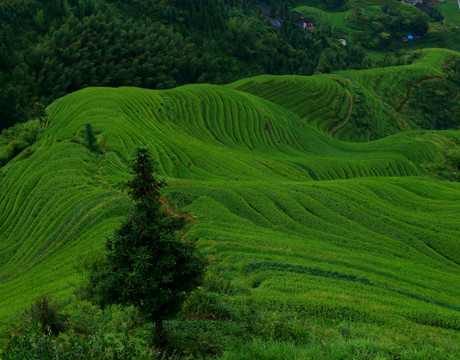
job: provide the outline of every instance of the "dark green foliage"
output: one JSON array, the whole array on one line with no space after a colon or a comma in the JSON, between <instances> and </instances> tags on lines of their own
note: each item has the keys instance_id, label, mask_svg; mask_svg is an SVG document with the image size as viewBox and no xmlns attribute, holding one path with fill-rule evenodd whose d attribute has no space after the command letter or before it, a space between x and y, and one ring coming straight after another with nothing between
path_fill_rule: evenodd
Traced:
<instances>
[{"instance_id":1,"label":"dark green foliage","mask_svg":"<svg viewBox=\"0 0 460 360\"><path fill-rule=\"evenodd\" d=\"M169 203L179 210L183 207L186 206L191 203L198 198L197 197L191 194L190 194L182 192L171 192L169 193L168 194L168 199Z\"/></svg>"},{"instance_id":2,"label":"dark green foliage","mask_svg":"<svg viewBox=\"0 0 460 360\"><path fill-rule=\"evenodd\" d=\"M243 326L235 322L207 320L199 319L200 320L176 321L171 321L168 325L168 333L171 333L171 343L174 343L176 352L184 354L185 358L198 359L206 359L215 358L221 354L231 344L248 335Z\"/></svg>"},{"instance_id":3,"label":"dark green foliage","mask_svg":"<svg viewBox=\"0 0 460 360\"><path fill-rule=\"evenodd\" d=\"M5 351L0 354L2 359L15 360L19 359L30 360L34 359L41 360L73 360L77 359L94 360L127 360L156 359L157 352L148 345L141 329L144 324L135 310L131 307L124 309L115 306L108 311L103 312L97 307L87 302L70 297L65 303L66 322L65 331L55 334L35 322L31 322L29 314L19 326L12 329ZM133 337L131 333L134 328L138 330L137 338ZM62 303L58 308L65 307Z\"/></svg>"},{"instance_id":4,"label":"dark green foliage","mask_svg":"<svg viewBox=\"0 0 460 360\"><path fill-rule=\"evenodd\" d=\"M237 316L234 309L217 294L206 290L203 288L199 288L193 292L189 298L187 299L181 312L182 317L189 319L200 319L223 320L235 320Z\"/></svg>"},{"instance_id":5,"label":"dark green foliage","mask_svg":"<svg viewBox=\"0 0 460 360\"><path fill-rule=\"evenodd\" d=\"M19 123L7 129L3 130L0 136L0 166L2 166L35 142L40 132L40 126L37 120L29 121L25 123Z\"/></svg>"},{"instance_id":6,"label":"dark green foliage","mask_svg":"<svg viewBox=\"0 0 460 360\"><path fill-rule=\"evenodd\" d=\"M96 151L97 149L97 138L96 138L92 124L88 122L88 123L85 124L85 140L88 146L91 151Z\"/></svg>"},{"instance_id":7,"label":"dark green foliage","mask_svg":"<svg viewBox=\"0 0 460 360\"><path fill-rule=\"evenodd\" d=\"M27 321L34 327L39 326L42 332L46 334L49 332L56 335L62 332L66 329L66 322L67 316L62 313L61 306L58 302L51 302L50 294L46 294L36 299L33 306L26 312Z\"/></svg>"},{"instance_id":8,"label":"dark green foliage","mask_svg":"<svg viewBox=\"0 0 460 360\"><path fill-rule=\"evenodd\" d=\"M39 119L40 122L43 122L44 119L47 115L45 106L41 103L39 102L35 102L32 109L31 116L34 119Z\"/></svg>"},{"instance_id":9,"label":"dark green foliage","mask_svg":"<svg viewBox=\"0 0 460 360\"><path fill-rule=\"evenodd\" d=\"M421 14L416 15L411 25L412 27L412 32L417 35L421 35L426 34L428 30L428 26L427 22L425 18L425 15L420 13Z\"/></svg>"},{"instance_id":10,"label":"dark green foliage","mask_svg":"<svg viewBox=\"0 0 460 360\"><path fill-rule=\"evenodd\" d=\"M402 13L399 7L395 4L390 4L381 7L379 10L371 7L355 7L346 17L348 26L360 32L355 35L352 34L353 41L368 49L384 50L392 47L392 42L402 43L401 38L410 34L420 36L424 36L428 30L427 15L416 11L410 14Z\"/></svg>"},{"instance_id":11,"label":"dark green foliage","mask_svg":"<svg viewBox=\"0 0 460 360\"><path fill-rule=\"evenodd\" d=\"M408 103L407 112L413 112L416 120L421 128L430 129L442 129L457 128L460 124L460 108L457 103L457 99L458 85L453 82L447 76L447 79L441 78L427 79L415 85L411 90L410 95L411 97Z\"/></svg>"},{"instance_id":12,"label":"dark green foliage","mask_svg":"<svg viewBox=\"0 0 460 360\"><path fill-rule=\"evenodd\" d=\"M113 328L107 330L107 333L99 332L89 335L71 331L60 334L57 336L50 332L43 333L41 328L25 328L21 333L13 334L6 349L1 355L3 360L73 360L77 359L94 360L114 360L151 359L146 353L149 349L142 349L145 356L140 356L141 352L140 339L136 341L132 339L125 333L115 332Z\"/></svg>"},{"instance_id":13,"label":"dark green foliage","mask_svg":"<svg viewBox=\"0 0 460 360\"><path fill-rule=\"evenodd\" d=\"M460 146L455 147L457 148L451 149L446 151L446 156L448 165L455 171L460 173Z\"/></svg>"},{"instance_id":14,"label":"dark green foliage","mask_svg":"<svg viewBox=\"0 0 460 360\"><path fill-rule=\"evenodd\" d=\"M366 98L365 94L361 88L356 87L353 92L353 105L352 110L350 116L350 120L357 134L361 135L368 131L374 132L377 130L375 126L375 119L373 119L373 112ZM375 137L375 133L371 135L374 135Z\"/></svg>"},{"instance_id":15,"label":"dark green foliage","mask_svg":"<svg viewBox=\"0 0 460 360\"><path fill-rule=\"evenodd\" d=\"M111 304L134 305L148 321L156 322L156 331L162 336L162 321L173 318L179 310L186 297L200 282L204 269L204 261L195 248L193 243L183 241L173 232L181 227L181 221L165 216L160 207L160 190L165 184L154 175L155 165L147 148L138 148L131 167L134 178L126 184L129 195L134 202L134 209L116 232L114 238L106 242L106 262L91 273L90 279L94 292L94 299L103 307Z\"/></svg>"},{"instance_id":16,"label":"dark green foliage","mask_svg":"<svg viewBox=\"0 0 460 360\"><path fill-rule=\"evenodd\" d=\"M47 334L43 335L39 331L31 329L23 335L15 336L10 343L9 347L3 355L2 359L9 360L25 359L30 360L72 360L76 359L97 360L125 360L138 359L139 351L136 347L134 342L126 339L119 340L110 335L99 334L88 339L76 336L55 338L52 334Z\"/></svg>"},{"instance_id":17,"label":"dark green foliage","mask_svg":"<svg viewBox=\"0 0 460 360\"><path fill-rule=\"evenodd\" d=\"M269 16L272 18L276 18L277 14L277 7L274 0L271 0L270 3Z\"/></svg>"}]
</instances>

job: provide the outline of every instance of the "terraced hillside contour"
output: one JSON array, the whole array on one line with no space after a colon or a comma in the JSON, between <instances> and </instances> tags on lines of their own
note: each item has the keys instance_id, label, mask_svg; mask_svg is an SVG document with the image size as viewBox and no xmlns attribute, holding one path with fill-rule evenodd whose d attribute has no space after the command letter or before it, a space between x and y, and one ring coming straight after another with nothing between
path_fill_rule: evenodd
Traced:
<instances>
[{"instance_id":1,"label":"terraced hillside contour","mask_svg":"<svg viewBox=\"0 0 460 360\"><path fill-rule=\"evenodd\" d=\"M275 104L282 96L270 98L241 90L241 84L257 84L253 79L230 86L189 85L166 91L155 91L132 88L89 88L66 96L50 105L48 124L38 142L0 169L0 322L13 322L11 315L20 310L40 294L50 292L58 296L71 293L85 275L78 271L85 259L101 252L106 238L111 236L130 206L121 185L128 177L127 165L135 147L141 144L149 145L159 165L159 171L171 185L165 192L165 201L177 211L189 213L193 223L185 237L197 240L201 250L210 258L210 269L220 268L232 275L228 287L222 290L230 304L286 312L298 318L365 322L415 328L445 339L452 352L459 351L457 340L460 328L460 211L460 184L431 179L426 170L430 164L444 162L445 150L459 147L460 131L402 133L371 142L358 144L339 141L309 125L305 118L323 111L319 102L296 107ZM101 154L91 153L83 143L86 122L93 125L102 150ZM301 81L322 82L321 76L307 79L271 78L279 87ZM323 82L339 92L346 80L335 74ZM318 102L326 91L318 85ZM261 77L260 82L265 84L268 77Z\"/></svg>"},{"instance_id":2,"label":"terraced hillside contour","mask_svg":"<svg viewBox=\"0 0 460 360\"><path fill-rule=\"evenodd\" d=\"M353 70L341 71L334 74L318 75L306 77L265 75L241 80L229 85L233 89L253 94L268 100L291 111L317 129L341 140L354 141L367 141L377 139L403 131L418 129L412 118L406 112L411 88L425 81L444 78L453 60L460 61L458 53L442 49L430 49L418 52L419 58L409 65L396 66L366 70Z\"/></svg>"}]
</instances>

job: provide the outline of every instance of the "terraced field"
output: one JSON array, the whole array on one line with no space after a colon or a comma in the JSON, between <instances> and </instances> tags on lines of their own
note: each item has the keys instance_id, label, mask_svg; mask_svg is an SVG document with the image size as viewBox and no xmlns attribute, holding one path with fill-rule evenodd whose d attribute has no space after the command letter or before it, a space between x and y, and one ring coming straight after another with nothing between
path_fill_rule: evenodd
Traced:
<instances>
[{"instance_id":1,"label":"terraced field","mask_svg":"<svg viewBox=\"0 0 460 360\"><path fill-rule=\"evenodd\" d=\"M460 131L402 133L365 143L346 143L330 137L327 133L342 120L351 104L346 94L355 86L370 87L372 77L380 80L372 88L384 92L392 83L391 74L414 70L404 77L409 81L425 70L421 62L399 69L389 69L389 80L381 70L309 78L264 76L246 80L227 86L189 85L166 91L155 91L132 88L89 88L66 96L50 106L47 126L38 142L8 163L0 172L0 320L3 325L14 322L14 314L45 291L61 297L70 294L84 276L82 264L100 255L106 239L120 223L130 204L120 186L128 177L127 165L135 147L141 144L149 144L159 165L159 172L171 185L165 191L165 200L175 211L190 213L192 219L186 237L197 240L201 250L209 257L211 276L226 276L226 286L217 289L230 305L243 309L264 309L268 314L283 313L291 319L378 324L437 338L426 342L436 351L459 356L460 304L460 184L432 179L427 171L432 164L443 164L445 151L460 146ZM86 122L93 124L102 153L91 153L83 143Z\"/></svg>"},{"instance_id":2,"label":"terraced field","mask_svg":"<svg viewBox=\"0 0 460 360\"><path fill-rule=\"evenodd\" d=\"M340 12L329 12L310 6L300 6L295 8L296 11L303 13L305 17L311 17L315 20L315 24L317 28L321 29L330 26L336 32L338 37L342 36L351 32L357 32L346 25L346 17L350 12L351 10L348 10ZM354 7L349 7L351 9Z\"/></svg>"},{"instance_id":3,"label":"terraced field","mask_svg":"<svg viewBox=\"0 0 460 360\"><path fill-rule=\"evenodd\" d=\"M432 6L437 9L445 16L447 25L451 25L460 26L460 7L457 0L445 0L444 2L435 4Z\"/></svg>"},{"instance_id":4,"label":"terraced field","mask_svg":"<svg viewBox=\"0 0 460 360\"><path fill-rule=\"evenodd\" d=\"M448 62L454 58L458 58L458 53L442 49L431 49L418 52L419 58L410 65L364 70L351 70L338 72L332 75L319 75L307 77L295 76L276 76L266 75L242 80L229 85L231 88L256 95L277 104L294 113L317 129L330 134L338 139L356 141L367 141L380 138L402 131L414 129L414 125L404 115L404 105L407 100L409 88L416 84L427 79L444 77ZM364 117L351 122L348 115L353 109L353 97L360 99L360 105L355 101L354 108L359 107L361 112L366 113ZM339 131L336 125L342 124Z\"/></svg>"}]
</instances>

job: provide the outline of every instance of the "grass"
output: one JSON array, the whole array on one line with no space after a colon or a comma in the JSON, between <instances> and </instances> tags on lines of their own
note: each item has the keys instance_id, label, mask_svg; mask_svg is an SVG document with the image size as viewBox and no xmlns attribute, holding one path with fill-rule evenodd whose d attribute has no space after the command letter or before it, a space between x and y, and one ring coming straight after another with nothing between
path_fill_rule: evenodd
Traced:
<instances>
[{"instance_id":1,"label":"grass","mask_svg":"<svg viewBox=\"0 0 460 360\"><path fill-rule=\"evenodd\" d=\"M447 358L459 355L460 305L460 252L459 183L435 180L427 170L432 164L443 164L445 150L459 145L460 131L404 132L366 143L348 143L330 137L326 132L345 116L347 105L346 91L358 86L371 94L384 92L426 74L443 72L438 65L452 53L432 50L413 65L308 78L261 76L226 86L192 85L161 91L126 88L88 88L62 98L48 107L48 124L33 147L8 162L0 172L0 317L2 324L15 323L15 315L42 293L50 292L58 297L69 295L85 276L85 264L101 255L106 237L110 237L130 207L126 196L120 188L129 175L127 165L136 145L149 144L159 165L159 172L170 184L164 194L178 211L193 215L185 238L196 240L210 263L204 291L214 292L228 308L232 321L244 323L244 319L254 319L247 328L251 336L246 341L229 343L221 353L223 358L308 358L314 353L320 358ZM85 123L92 123L102 153L91 153L84 143Z\"/></svg>"},{"instance_id":2,"label":"grass","mask_svg":"<svg viewBox=\"0 0 460 360\"><path fill-rule=\"evenodd\" d=\"M438 9L445 18L445 22L447 25L451 25L460 26L460 11L457 0L445 0L444 2L435 4L436 5L432 5L434 8Z\"/></svg>"}]
</instances>

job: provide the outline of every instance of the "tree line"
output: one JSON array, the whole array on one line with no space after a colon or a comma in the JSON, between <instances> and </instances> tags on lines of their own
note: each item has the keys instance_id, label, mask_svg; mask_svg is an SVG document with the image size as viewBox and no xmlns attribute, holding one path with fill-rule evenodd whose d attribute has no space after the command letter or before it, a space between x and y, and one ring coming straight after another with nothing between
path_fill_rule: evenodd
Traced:
<instances>
[{"instance_id":1,"label":"tree line","mask_svg":"<svg viewBox=\"0 0 460 360\"><path fill-rule=\"evenodd\" d=\"M66 94L90 86L135 86L147 88L163 89L189 83L202 82L220 84L261 73L310 75L316 71L326 72L339 69L360 67L364 52L352 47L333 52L327 38L333 30L325 29L308 36L288 18L284 20L280 31L267 24L258 11L246 1L238 0L159 1L131 0L100 1L90 0L46 0L0 4L0 129L30 119L33 104L39 102L45 105Z\"/></svg>"}]
</instances>

